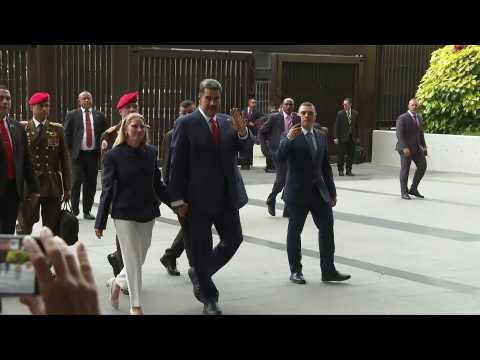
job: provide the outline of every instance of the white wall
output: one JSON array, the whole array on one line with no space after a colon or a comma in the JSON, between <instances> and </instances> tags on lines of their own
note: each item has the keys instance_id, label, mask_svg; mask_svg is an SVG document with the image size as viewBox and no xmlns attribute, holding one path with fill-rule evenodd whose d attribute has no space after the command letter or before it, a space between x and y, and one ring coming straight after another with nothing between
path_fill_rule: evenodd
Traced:
<instances>
[{"instance_id":1,"label":"white wall","mask_svg":"<svg viewBox=\"0 0 480 360\"><path fill-rule=\"evenodd\" d=\"M433 134L425 134L425 140L427 145L428 153L427 162L428 170L450 172L473 173L480 174L480 136L447 135ZM372 138L372 163L384 165L400 167L400 159L399 155L395 150L395 146L397 141L395 131L390 131L374 130Z\"/></svg>"}]
</instances>

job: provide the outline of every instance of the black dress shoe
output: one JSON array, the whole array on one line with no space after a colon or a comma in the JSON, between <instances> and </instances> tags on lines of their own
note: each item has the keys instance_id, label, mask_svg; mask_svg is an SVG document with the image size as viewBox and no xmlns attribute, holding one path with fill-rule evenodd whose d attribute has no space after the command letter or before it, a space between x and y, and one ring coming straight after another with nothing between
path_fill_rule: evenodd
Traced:
<instances>
[{"instance_id":1,"label":"black dress shoe","mask_svg":"<svg viewBox=\"0 0 480 360\"><path fill-rule=\"evenodd\" d=\"M351 172L351 171L347 171L346 174L348 176L354 176L356 175Z\"/></svg>"},{"instance_id":2,"label":"black dress shoe","mask_svg":"<svg viewBox=\"0 0 480 360\"><path fill-rule=\"evenodd\" d=\"M249 165L242 165L241 168L243 170L250 170L251 168L251 166Z\"/></svg>"},{"instance_id":3,"label":"black dress shoe","mask_svg":"<svg viewBox=\"0 0 480 360\"><path fill-rule=\"evenodd\" d=\"M74 209L73 208L72 212L74 216L78 216L79 215L79 211L77 208L76 210Z\"/></svg>"},{"instance_id":4,"label":"black dress shoe","mask_svg":"<svg viewBox=\"0 0 480 360\"><path fill-rule=\"evenodd\" d=\"M338 271L335 271L331 273L322 273L322 281L326 282L335 281L343 281L347 280L351 278L351 275L347 274L343 274Z\"/></svg>"},{"instance_id":5,"label":"black dress shoe","mask_svg":"<svg viewBox=\"0 0 480 360\"><path fill-rule=\"evenodd\" d=\"M204 304L208 302L208 299L207 299L202 295L200 290L200 286L195 270L191 266L188 271L188 275L193 285L193 292L195 297L199 302L204 303Z\"/></svg>"},{"instance_id":6,"label":"black dress shoe","mask_svg":"<svg viewBox=\"0 0 480 360\"><path fill-rule=\"evenodd\" d=\"M409 192L410 195L413 195L419 198L422 198L423 200L424 196L419 193L417 189L411 189Z\"/></svg>"},{"instance_id":7,"label":"black dress shoe","mask_svg":"<svg viewBox=\"0 0 480 360\"><path fill-rule=\"evenodd\" d=\"M345 175L343 171L339 171L339 176L345 176Z\"/></svg>"},{"instance_id":8,"label":"black dress shoe","mask_svg":"<svg viewBox=\"0 0 480 360\"><path fill-rule=\"evenodd\" d=\"M119 274L123 267L118 263L116 255L114 253L107 255L107 259L110 264L112 267L114 276L116 277Z\"/></svg>"},{"instance_id":9,"label":"black dress shoe","mask_svg":"<svg viewBox=\"0 0 480 360\"><path fill-rule=\"evenodd\" d=\"M298 272L294 273L292 273L290 277L290 281L296 284L306 284L306 280L304 278L302 273Z\"/></svg>"},{"instance_id":10,"label":"black dress shoe","mask_svg":"<svg viewBox=\"0 0 480 360\"><path fill-rule=\"evenodd\" d=\"M180 273L177 269L176 264L176 260L165 255L160 258L160 262L164 265L167 270L168 274L172 276L180 276Z\"/></svg>"},{"instance_id":11,"label":"black dress shoe","mask_svg":"<svg viewBox=\"0 0 480 360\"><path fill-rule=\"evenodd\" d=\"M95 220L95 217L93 216L89 213L84 213L83 216L84 219L89 220Z\"/></svg>"},{"instance_id":12,"label":"black dress shoe","mask_svg":"<svg viewBox=\"0 0 480 360\"><path fill-rule=\"evenodd\" d=\"M216 301L209 301L204 304L203 314L208 315L222 315L222 312L218 305Z\"/></svg>"},{"instance_id":13,"label":"black dress shoe","mask_svg":"<svg viewBox=\"0 0 480 360\"><path fill-rule=\"evenodd\" d=\"M274 217L276 214L275 208L276 202L274 201L267 201L268 211L269 214Z\"/></svg>"},{"instance_id":14,"label":"black dress shoe","mask_svg":"<svg viewBox=\"0 0 480 360\"><path fill-rule=\"evenodd\" d=\"M274 169L266 168L265 171L267 173L276 173L276 170Z\"/></svg>"},{"instance_id":15,"label":"black dress shoe","mask_svg":"<svg viewBox=\"0 0 480 360\"><path fill-rule=\"evenodd\" d=\"M405 193L401 195L401 198L407 200L411 200L411 197L406 193Z\"/></svg>"}]
</instances>

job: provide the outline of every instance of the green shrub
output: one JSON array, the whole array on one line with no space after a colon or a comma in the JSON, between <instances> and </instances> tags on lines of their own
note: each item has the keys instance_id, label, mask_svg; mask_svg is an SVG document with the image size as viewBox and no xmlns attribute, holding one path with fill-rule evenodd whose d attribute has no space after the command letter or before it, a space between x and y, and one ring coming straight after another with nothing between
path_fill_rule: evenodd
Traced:
<instances>
[{"instance_id":1,"label":"green shrub","mask_svg":"<svg viewBox=\"0 0 480 360\"><path fill-rule=\"evenodd\" d=\"M6 262L8 263L15 264L22 264L30 260L29 259L28 255L23 251L19 250L10 250L7 254L6 258Z\"/></svg>"},{"instance_id":2,"label":"green shrub","mask_svg":"<svg viewBox=\"0 0 480 360\"><path fill-rule=\"evenodd\" d=\"M454 47L450 45L434 51L430 61L430 67L421 80L416 96L420 103L419 111L423 114L425 131L432 133L453 134L476 133L480 131L480 45L470 45L458 51L454 51Z\"/></svg>"}]
</instances>

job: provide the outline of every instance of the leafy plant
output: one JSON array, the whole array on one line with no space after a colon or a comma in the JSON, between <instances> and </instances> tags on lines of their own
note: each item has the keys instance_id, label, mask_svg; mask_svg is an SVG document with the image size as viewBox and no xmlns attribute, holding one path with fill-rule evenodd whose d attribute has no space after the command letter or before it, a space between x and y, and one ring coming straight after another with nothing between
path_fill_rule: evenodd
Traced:
<instances>
[{"instance_id":1,"label":"leafy plant","mask_svg":"<svg viewBox=\"0 0 480 360\"><path fill-rule=\"evenodd\" d=\"M13 264L22 264L30 260L28 256L24 251L18 250L10 250L7 254L6 258L6 262Z\"/></svg>"},{"instance_id":2,"label":"leafy plant","mask_svg":"<svg viewBox=\"0 0 480 360\"><path fill-rule=\"evenodd\" d=\"M424 129L431 133L453 134L476 133L480 131L480 46L476 45L463 46L457 45L453 46L449 45L434 51L430 61L430 67L423 77L418 88L416 96L420 104L419 111L424 115Z\"/></svg>"}]
</instances>

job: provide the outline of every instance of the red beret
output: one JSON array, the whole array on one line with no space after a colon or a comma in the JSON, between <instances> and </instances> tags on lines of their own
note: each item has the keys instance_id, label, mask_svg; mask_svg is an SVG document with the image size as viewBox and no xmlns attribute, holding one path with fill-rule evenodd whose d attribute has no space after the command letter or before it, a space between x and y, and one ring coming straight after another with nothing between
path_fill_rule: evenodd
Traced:
<instances>
[{"instance_id":1,"label":"red beret","mask_svg":"<svg viewBox=\"0 0 480 360\"><path fill-rule=\"evenodd\" d=\"M45 92L38 92L34 94L33 94L30 99L29 101L29 105L35 105L43 102L48 100L49 98L49 94Z\"/></svg>"},{"instance_id":2,"label":"red beret","mask_svg":"<svg viewBox=\"0 0 480 360\"><path fill-rule=\"evenodd\" d=\"M119 100L117 104L117 109L120 109L127 105L127 104L132 103L137 101L138 93L139 92L133 92L125 94L119 99Z\"/></svg>"}]
</instances>

